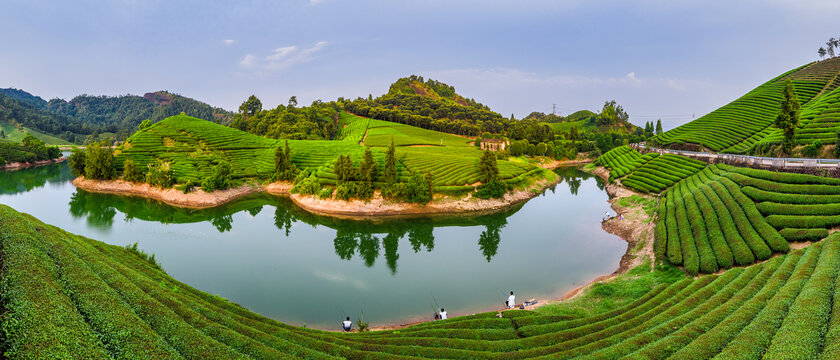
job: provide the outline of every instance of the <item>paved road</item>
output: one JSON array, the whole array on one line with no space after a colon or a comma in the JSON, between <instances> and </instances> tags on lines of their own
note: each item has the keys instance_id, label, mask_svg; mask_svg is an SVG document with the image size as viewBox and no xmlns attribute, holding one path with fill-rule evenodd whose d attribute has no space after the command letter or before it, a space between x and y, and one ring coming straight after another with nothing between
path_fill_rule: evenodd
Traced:
<instances>
[{"instance_id":1,"label":"paved road","mask_svg":"<svg viewBox=\"0 0 840 360\"><path fill-rule=\"evenodd\" d=\"M654 152L675 154L697 159L711 163L723 163L736 165L783 169L800 168L829 169L840 168L840 159L826 159L792 158L762 157L755 156L713 153L665 149L657 148L647 148L644 143L637 143L630 146L639 149L647 149Z\"/></svg>"}]
</instances>

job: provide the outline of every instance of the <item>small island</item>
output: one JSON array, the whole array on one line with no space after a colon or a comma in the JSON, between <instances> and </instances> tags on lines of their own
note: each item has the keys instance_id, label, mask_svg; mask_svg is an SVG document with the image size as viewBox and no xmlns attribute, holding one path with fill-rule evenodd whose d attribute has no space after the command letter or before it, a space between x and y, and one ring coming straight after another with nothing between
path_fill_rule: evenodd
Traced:
<instances>
[{"instance_id":1,"label":"small island","mask_svg":"<svg viewBox=\"0 0 840 360\"><path fill-rule=\"evenodd\" d=\"M468 102L445 84L412 76L398 80L382 98L318 102L299 108L295 98L272 110L263 110L260 100L253 96L246 100L227 126L181 114L154 123L143 121L136 132L112 151L108 143L89 143L84 150L75 149L70 157L70 167L78 177L73 184L86 191L149 197L178 207L207 208L218 206L258 191L291 198L298 206L317 214L349 217L413 215L497 211L532 198L560 180L552 170L558 166L585 163L616 144L642 140L654 134L652 122L644 130L628 123L621 107L608 101L599 115L586 110L564 117L535 113L525 120L513 121L486 110L485 106ZM435 105L451 105L486 120L451 120L452 128L415 113L405 96ZM383 114L398 96L401 101L392 115ZM443 112L436 116L454 116Z\"/></svg>"}]
</instances>

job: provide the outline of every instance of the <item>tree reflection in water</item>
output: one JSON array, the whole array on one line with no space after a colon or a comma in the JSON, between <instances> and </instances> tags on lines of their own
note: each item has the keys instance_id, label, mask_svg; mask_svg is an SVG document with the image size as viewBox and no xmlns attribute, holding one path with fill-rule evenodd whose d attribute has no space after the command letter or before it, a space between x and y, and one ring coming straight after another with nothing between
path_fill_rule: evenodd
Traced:
<instances>
[{"instance_id":1,"label":"tree reflection in water","mask_svg":"<svg viewBox=\"0 0 840 360\"><path fill-rule=\"evenodd\" d=\"M77 218L85 218L89 225L104 229L111 228L117 212L125 213L126 221L138 219L163 223L192 223L208 221L220 232L230 231L233 227L233 214L244 211L253 216L258 216L265 205L275 206L274 225L287 236L291 236L293 225L300 222L313 226L325 226L337 231L333 243L336 255L343 260L350 260L357 255L367 267L372 267L380 256L380 252L384 253L385 264L392 274L396 274L400 240L406 238L413 252L433 252L435 245L434 228L451 226L460 227L484 226L478 238L478 247L483 257L489 262L497 255L503 230L508 223L507 219L521 208L521 204L499 213L480 215L457 215L411 218L383 218L360 220L341 219L309 213L293 204L290 199L261 194L256 194L227 205L211 209L198 210L173 207L158 201L143 198L89 193L78 189L70 200L70 213ZM593 177L575 168L561 168L554 171L568 184L569 191L576 196L583 180ZM603 189L603 181L596 177L599 188Z\"/></svg>"}]
</instances>

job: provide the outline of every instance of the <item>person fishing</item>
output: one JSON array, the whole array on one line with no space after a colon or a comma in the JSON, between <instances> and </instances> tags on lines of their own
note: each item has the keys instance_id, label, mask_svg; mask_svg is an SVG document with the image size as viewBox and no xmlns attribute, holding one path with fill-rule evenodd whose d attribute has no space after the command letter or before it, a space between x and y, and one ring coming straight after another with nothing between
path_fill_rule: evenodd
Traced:
<instances>
[{"instance_id":1,"label":"person fishing","mask_svg":"<svg viewBox=\"0 0 840 360\"><path fill-rule=\"evenodd\" d=\"M351 321L349 316L347 316L345 321L342 322L342 326L344 331L347 332L351 331L352 325L352 321Z\"/></svg>"},{"instance_id":2,"label":"person fishing","mask_svg":"<svg viewBox=\"0 0 840 360\"><path fill-rule=\"evenodd\" d=\"M438 314L440 320L446 320L447 318L447 314L446 312L442 307L441 310Z\"/></svg>"},{"instance_id":3,"label":"person fishing","mask_svg":"<svg viewBox=\"0 0 840 360\"><path fill-rule=\"evenodd\" d=\"M515 307L515 296L513 291L510 291L510 297L509 295L507 302L506 300L506 305L507 305L509 309L511 309Z\"/></svg>"},{"instance_id":4,"label":"person fishing","mask_svg":"<svg viewBox=\"0 0 840 360\"><path fill-rule=\"evenodd\" d=\"M610 216L608 211L605 211L605 214L603 220L605 221L610 219Z\"/></svg>"}]
</instances>

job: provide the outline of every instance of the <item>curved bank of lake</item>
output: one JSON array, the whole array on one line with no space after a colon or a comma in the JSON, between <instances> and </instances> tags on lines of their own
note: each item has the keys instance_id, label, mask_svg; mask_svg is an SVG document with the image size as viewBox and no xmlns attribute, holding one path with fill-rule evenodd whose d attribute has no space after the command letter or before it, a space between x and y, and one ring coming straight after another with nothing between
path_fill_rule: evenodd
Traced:
<instances>
[{"instance_id":1,"label":"curved bank of lake","mask_svg":"<svg viewBox=\"0 0 840 360\"><path fill-rule=\"evenodd\" d=\"M428 320L436 302L454 316L499 308L503 291L515 290L520 298L554 299L600 275L613 273L627 248L627 243L601 229L600 218L610 205L601 179L573 168L557 169L561 181L529 201L495 214L460 216L443 215L398 219L375 217L362 221L316 215L297 207L291 199L255 193L220 207L202 210L173 207L151 199L84 192L73 186L69 168L64 163L6 173L0 180L0 202L66 230L111 244L124 245L139 242L140 248L155 255L169 275L206 292L219 295L259 313L292 324L332 329L345 313L355 319L362 310L373 326Z\"/></svg>"}]
</instances>

